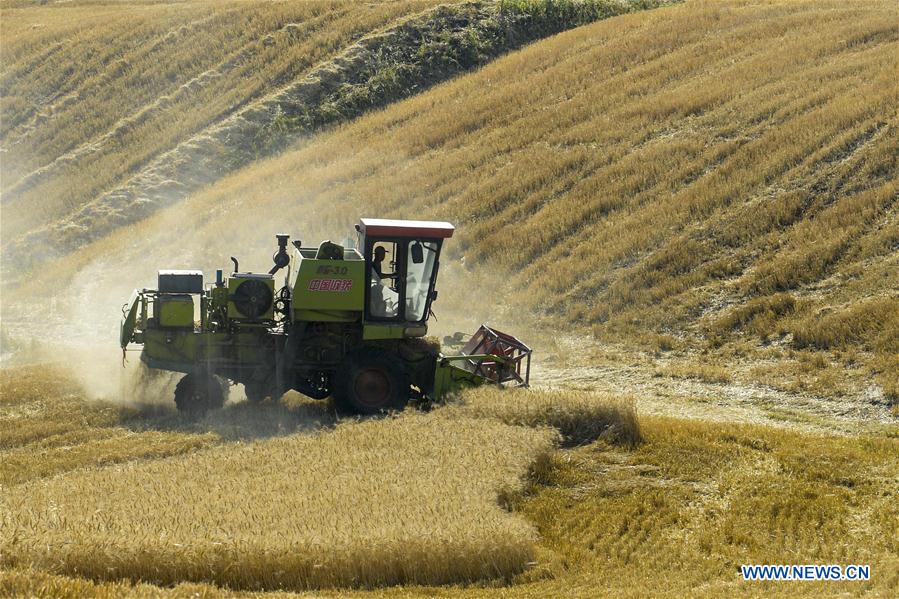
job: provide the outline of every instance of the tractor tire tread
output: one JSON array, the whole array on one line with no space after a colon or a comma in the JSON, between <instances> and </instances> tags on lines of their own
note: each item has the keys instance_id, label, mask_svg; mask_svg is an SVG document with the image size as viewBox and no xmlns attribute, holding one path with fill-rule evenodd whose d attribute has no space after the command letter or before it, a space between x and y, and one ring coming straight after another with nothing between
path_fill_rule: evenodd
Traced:
<instances>
[{"instance_id":1,"label":"tractor tire tread","mask_svg":"<svg viewBox=\"0 0 899 599\"><path fill-rule=\"evenodd\" d=\"M353 351L346 355L335 377L333 395L338 411L345 414L375 415L393 411L400 411L405 408L410 398L411 386L410 377L401 358L383 348L372 346L366 346ZM355 398L354 383L361 370L378 369L385 373L391 384L391 396L381 407L373 408L362 403Z\"/></svg>"},{"instance_id":2,"label":"tractor tire tread","mask_svg":"<svg viewBox=\"0 0 899 599\"><path fill-rule=\"evenodd\" d=\"M227 398L228 392L228 381L216 376L202 373L188 373L177 383L174 394L176 407L178 411L193 417L203 416L209 410L222 408ZM206 392L199 394L197 393L197 385L204 385Z\"/></svg>"}]
</instances>

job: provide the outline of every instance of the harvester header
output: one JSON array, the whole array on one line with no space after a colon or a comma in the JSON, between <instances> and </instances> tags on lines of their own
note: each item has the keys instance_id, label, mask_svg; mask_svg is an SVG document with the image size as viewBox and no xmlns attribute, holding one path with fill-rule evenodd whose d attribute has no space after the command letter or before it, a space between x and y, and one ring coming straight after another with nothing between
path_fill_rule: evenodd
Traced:
<instances>
[{"instance_id":1,"label":"harvester header","mask_svg":"<svg viewBox=\"0 0 899 599\"><path fill-rule=\"evenodd\" d=\"M456 389L488 383L528 386L531 349L512 336L483 325L458 355L444 355L436 342L426 337L433 304L437 298L436 282L443 242L453 236L454 226L446 222L362 218L356 226L357 240L350 248L327 240L309 248L296 239L288 250L289 234L278 234L273 267L265 273L241 272L236 257L229 277L218 269L214 283L204 286L202 270L160 270L156 289L139 289L123 310L120 345L142 344L141 359L150 368L186 373L176 387L175 400L178 409L195 415L223 405L230 382L243 384L249 401L279 396L291 388L318 400L332 396L342 411L370 414L403 408L410 401L438 401ZM276 284L275 276L284 272L283 284Z\"/></svg>"}]
</instances>

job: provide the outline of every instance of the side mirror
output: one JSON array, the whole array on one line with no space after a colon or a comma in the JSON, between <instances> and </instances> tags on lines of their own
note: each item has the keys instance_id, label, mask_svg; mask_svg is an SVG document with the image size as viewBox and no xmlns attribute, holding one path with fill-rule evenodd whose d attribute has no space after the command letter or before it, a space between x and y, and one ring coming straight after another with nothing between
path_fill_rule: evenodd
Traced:
<instances>
[{"instance_id":1,"label":"side mirror","mask_svg":"<svg viewBox=\"0 0 899 599\"><path fill-rule=\"evenodd\" d=\"M411 246L410 251L411 256L413 264L420 264L424 262L423 248L420 242L416 242Z\"/></svg>"}]
</instances>

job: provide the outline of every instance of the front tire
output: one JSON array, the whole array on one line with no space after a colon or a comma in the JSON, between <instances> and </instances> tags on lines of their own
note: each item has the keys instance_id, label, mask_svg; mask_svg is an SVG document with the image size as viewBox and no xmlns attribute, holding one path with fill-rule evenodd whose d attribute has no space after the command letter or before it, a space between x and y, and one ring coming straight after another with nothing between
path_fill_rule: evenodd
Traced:
<instances>
[{"instance_id":1,"label":"front tire","mask_svg":"<svg viewBox=\"0 0 899 599\"><path fill-rule=\"evenodd\" d=\"M352 352L346 356L337 374L333 395L338 408L341 412L368 415L374 415L394 410L398 411L404 409L409 400L410 392L410 379L401 362L397 356L375 347L366 347Z\"/></svg>"},{"instance_id":2,"label":"front tire","mask_svg":"<svg viewBox=\"0 0 899 599\"><path fill-rule=\"evenodd\" d=\"M201 416L211 409L220 409L225 403L227 392L227 382L213 375L198 373L192 373L184 376L177 384L175 390L175 403L178 410L191 417L196 418Z\"/></svg>"}]
</instances>

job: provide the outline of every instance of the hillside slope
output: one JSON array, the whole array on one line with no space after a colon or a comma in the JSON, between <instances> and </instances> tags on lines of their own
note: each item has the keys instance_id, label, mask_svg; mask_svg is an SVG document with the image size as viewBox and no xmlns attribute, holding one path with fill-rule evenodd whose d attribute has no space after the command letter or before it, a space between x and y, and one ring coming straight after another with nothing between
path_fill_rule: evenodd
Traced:
<instances>
[{"instance_id":1,"label":"hillside slope","mask_svg":"<svg viewBox=\"0 0 899 599\"><path fill-rule=\"evenodd\" d=\"M69 212L189 135L306 72L311 66L336 54L352 41L398 18L435 4L424 0L364 5L340 0L317 2L266 3L262 6L236 2L136 3L70 3L47 6L3 6L2 122L0 141L3 149L2 174L5 242L14 231L26 231Z\"/></svg>"},{"instance_id":2,"label":"hillside slope","mask_svg":"<svg viewBox=\"0 0 899 599\"><path fill-rule=\"evenodd\" d=\"M26 51L40 42L41 35L22 30L22 21L34 23L44 13L27 9L12 12L12 63L6 75L5 119L11 122L1 142L9 148L4 188L3 256L8 265L31 268L176 202L258 158L273 155L299 137L421 91L532 40L594 20L659 4L658 0L586 0L506 2L458 2L411 14L436 2L419 1L368 5L343 2L295 2L292 9L269 6L192 4L180 11L155 10L130 22L136 8L122 5L111 24L95 24L95 11L74 11L86 21L81 25L107 43L98 49L95 37L77 38L71 43L71 53L85 58L76 70L68 66L69 53L55 59ZM191 35L187 24L161 35L157 30L179 20L204 24L206 37ZM32 253L34 245L52 246L52 251ZM234 27L244 42L225 34ZM103 61L126 53L109 67Z\"/></svg>"},{"instance_id":3,"label":"hillside slope","mask_svg":"<svg viewBox=\"0 0 899 599\"><path fill-rule=\"evenodd\" d=\"M792 2L691 4L622 17L578 29L529 47L467 76L303 144L297 150L238 174L190 199L187 204L86 249L52 272L70 272L112 253L126 260L132 274L162 263L217 264L234 251L268 253L270 232L287 228L307 239L325 233L339 238L358 215L447 218L460 227L450 256L508 279L515 294L504 299L582 324L600 325L599 333L645 331L730 335L742 331L760 338L792 332L795 343L822 347L852 345L895 352L899 271L897 204L896 42L899 31L892 3Z\"/></svg>"}]
</instances>

